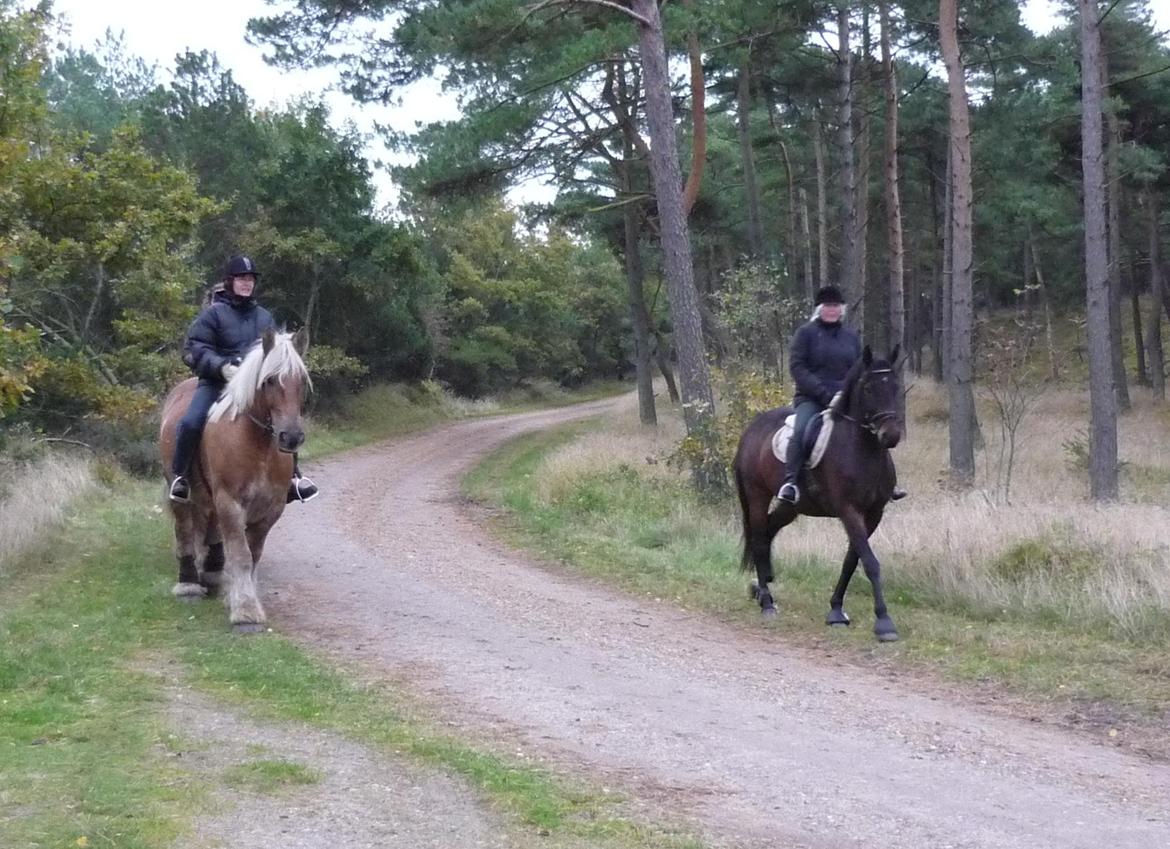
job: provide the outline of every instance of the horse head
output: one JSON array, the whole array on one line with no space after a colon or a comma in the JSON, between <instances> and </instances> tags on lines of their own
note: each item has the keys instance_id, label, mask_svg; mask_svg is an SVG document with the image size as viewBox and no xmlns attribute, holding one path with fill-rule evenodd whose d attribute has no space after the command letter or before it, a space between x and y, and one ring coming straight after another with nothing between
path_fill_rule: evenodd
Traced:
<instances>
[{"instance_id":1,"label":"horse head","mask_svg":"<svg viewBox=\"0 0 1170 849\"><path fill-rule=\"evenodd\" d=\"M872 432L882 447L893 448L899 443L902 435L901 423L897 412L900 386L895 365L900 351L900 344L892 350L887 360L875 358L869 346L865 347L856 372L854 386L850 395L852 414L866 429Z\"/></svg>"},{"instance_id":2,"label":"horse head","mask_svg":"<svg viewBox=\"0 0 1170 849\"><path fill-rule=\"evenodd\" d=\"M233 419L241 412L275 438L279 451L293 454L305 440L301 411L305 394L312 383L302 357L308 346L308 332L304 327L294 334L274 332L271 328L264 331L259 344L250 350L240 367L211 411L210 420L215 422L226 413Z\"/></svg>"}]
</instances>

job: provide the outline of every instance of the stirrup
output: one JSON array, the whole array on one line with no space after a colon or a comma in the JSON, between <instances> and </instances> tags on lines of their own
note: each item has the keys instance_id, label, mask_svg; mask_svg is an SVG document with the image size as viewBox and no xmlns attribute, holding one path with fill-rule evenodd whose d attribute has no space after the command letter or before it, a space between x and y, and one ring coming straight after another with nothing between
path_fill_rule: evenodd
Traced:
<instances>
[{"instance_id":1,"label":"stirrup","mask_svg":"<svg viewBox=\"0 0 1170 849\"><path fill-rule=\"evenodd\" d=\"M168 499L176 503L185 504L190 502L190 486L185 476L179 475L172 480L168 494Z\"/></svg>"},{"instance_id":2,"label":"stirrup","mask_svg":"<svg viewBox=\"0 0 1170 849\"><path fill-rule=\"evenodd\" d=\"M785 483L780 489L779 493L771 499L768 509L769 515L775 512L785 503L795 505L799 498L799 491L795 483ZM785 497L785 491L790 488L791 490L791 497Z\"/></svg>"},{"instance_id":3,"label":"stirrup","mask_svg":"<svg viewBox=\"0 0 1170 849\"><path fill-rule=\"evenodd\" d=\"M319 489L309 478L301 476L302 477L294 477L290 483L288 494L286 499L286 503L291 503L297 501L304 503L311 500L319 495Z\"/></svg>"}]
</instances>

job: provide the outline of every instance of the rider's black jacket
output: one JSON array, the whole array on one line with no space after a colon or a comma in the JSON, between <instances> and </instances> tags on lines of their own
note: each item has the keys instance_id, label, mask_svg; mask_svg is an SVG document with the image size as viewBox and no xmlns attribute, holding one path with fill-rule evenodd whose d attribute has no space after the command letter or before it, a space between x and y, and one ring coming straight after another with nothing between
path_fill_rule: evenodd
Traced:
<instances>
[{"instance_id":1,"label":"rider's black jacket","mask_svg":"<svg viewBox=\"0 0 1170 849\"><path fill-rule=\"evenodd\" d=\"M836 392L842 390L847 373L862 354L859 336L842 322L826 323L817 318L800 327L793 338L790 356L790 370L796 385L795 405L809 399L826 408Z\"/></svg>"},{"instance_id":2,"label":"rider's black jacket","mask_svg":"<svg viewBox=\"0 0 1170 849\"><path fill-rule=\"evenodd\" d=\"M223 384L221 369L226 363L239 361L267 328L276 326L271 313L252 298L239 298L227 292L216 292L212 303L197 316L188 329L183 360L200 379L201 383Z\"/></svg>"}]
</instances>

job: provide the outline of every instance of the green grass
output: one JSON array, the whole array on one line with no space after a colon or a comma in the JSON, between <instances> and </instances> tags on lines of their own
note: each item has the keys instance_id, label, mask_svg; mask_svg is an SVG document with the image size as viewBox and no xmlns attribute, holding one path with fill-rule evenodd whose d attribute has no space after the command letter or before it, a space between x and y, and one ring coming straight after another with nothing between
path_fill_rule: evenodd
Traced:
<instances>
[{"instance_id":1,"label":"green grass","mask_svg":"<svg viewBox=\"0 0 1170 849\"><path fill-rule=\"evenodd\" d=\"M902 578L894 562L885 569L886 598L903 638L898 644L879 646L872 637L872 595L861 571L851 584L846 606L856 623L849 629L826 629L822 623L840 563L835 551L822 558L793 558L777 563L776 597L782 613L768 637L816 646L850 660L976 684L1045 709L1056 716L1087 716L1101 734L1127 723L1138 745L1156 747L1169 756L1163 726L1170 707L1170 631L1163 620L1142 631L1141 638L1121 639L1104 622L1071 620L1059 610L993 609ZM632 591L712 613L745 628L760 629L758 610L744 592L748 576L737 569L740 557L738 506L700 504L686 483L669 484L624 465L581 475L558 498L542 499L538 482L542 458L573 439L581 425L521 438L504 446L475 469L465 484L471 497L507 508L498 529L512 542ZM1088 569L1104 553L1069 547L1052 549L1033 539L1006 551L994 566L1011 579L1025 580L1033 572L1059 570L1073 582L1073 571Z\"/></svg>"},{"instance_id":2,"label":"green grass","mask_svg":"<svg viewBox=\"0 0 1170 849\"><path fill-rule=\"evenodd\" d=\"M690 847L698 844L672 830L627 819L621 798L436 730L392 688L355 684L350 676L275 633L243 638L230 632L220 602L183 606L169 596L174 574L169 516L157 508L158 484L120 480L105 490L99 502L75 513L58 534L8 571L0 598L0 847L115 846L124 849L167 847L192 826L191 815L210 794L205 778L186 771L176 752L191 748L165 720L167 685L151 669L165 663L169 679L178 678L261 719L307 723L399 757L409 758L464 777L515 827L541 832L547 845ZM257 757L222 777L226 783L241 782L257 792L267 792L314 777L301 766ZM363 421L345 439L368 439L377 428Z\"/></svg>"},{"instance_id":3,"label":"green grass","mask_svg":"<svg viewBox=\"0 0 1170 849\"><path fill-rule=\"evenodd\" d=\"M277 795L291 788L316 784L322 780L322 775L317 771L298 763L286 760L256 760L237 765L226 771L224 778L225 783L231 787L265 795Z\"/></svg>"}]
</instances>

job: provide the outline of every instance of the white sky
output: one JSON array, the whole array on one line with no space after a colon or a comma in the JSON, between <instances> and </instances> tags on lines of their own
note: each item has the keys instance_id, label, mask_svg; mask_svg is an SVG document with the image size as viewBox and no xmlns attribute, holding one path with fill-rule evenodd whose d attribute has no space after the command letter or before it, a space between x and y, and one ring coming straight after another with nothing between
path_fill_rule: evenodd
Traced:
<instances>
[{"instance_id":1,"label":"white sky","mask_svg":"<svg viewBox=\"0 0 1170 849\"><path fill-rule=\"evenodd\" d=\"M410 160L388 152L374 134L374 121L401 130L413 129L415 123L454 118L458 113L454 98L443 93L436 82L424 81L405 93L400 106L389 108L356 104L347 96L331 89L337 80L336 70L328 68L293 72L276 70L263 62L263 50L245 43L246 21L272 13L272 7L260 0L55 0L55 8L68 22L72 44L91 49L108 28L123 33L127 51L159 66L160 75L165 76L175 56L186 49L214 51L258 106L281 105L304 95L324 96L337 127L351 119L368 136L367 155L370 160L398 163ZM1057 0L1026 0L1023 12L1024 23L1035 31L1046 32L1058 23ZM397 192L385 169L374 168L379 206L396 202ZM1170 0L1152 0L1155 24L1164 30L1170 29ZM528 191L520 194L530 197L546 194ZM286 1L276 8L286 8L292 4Z\"/></svg>"}]
</instances>

